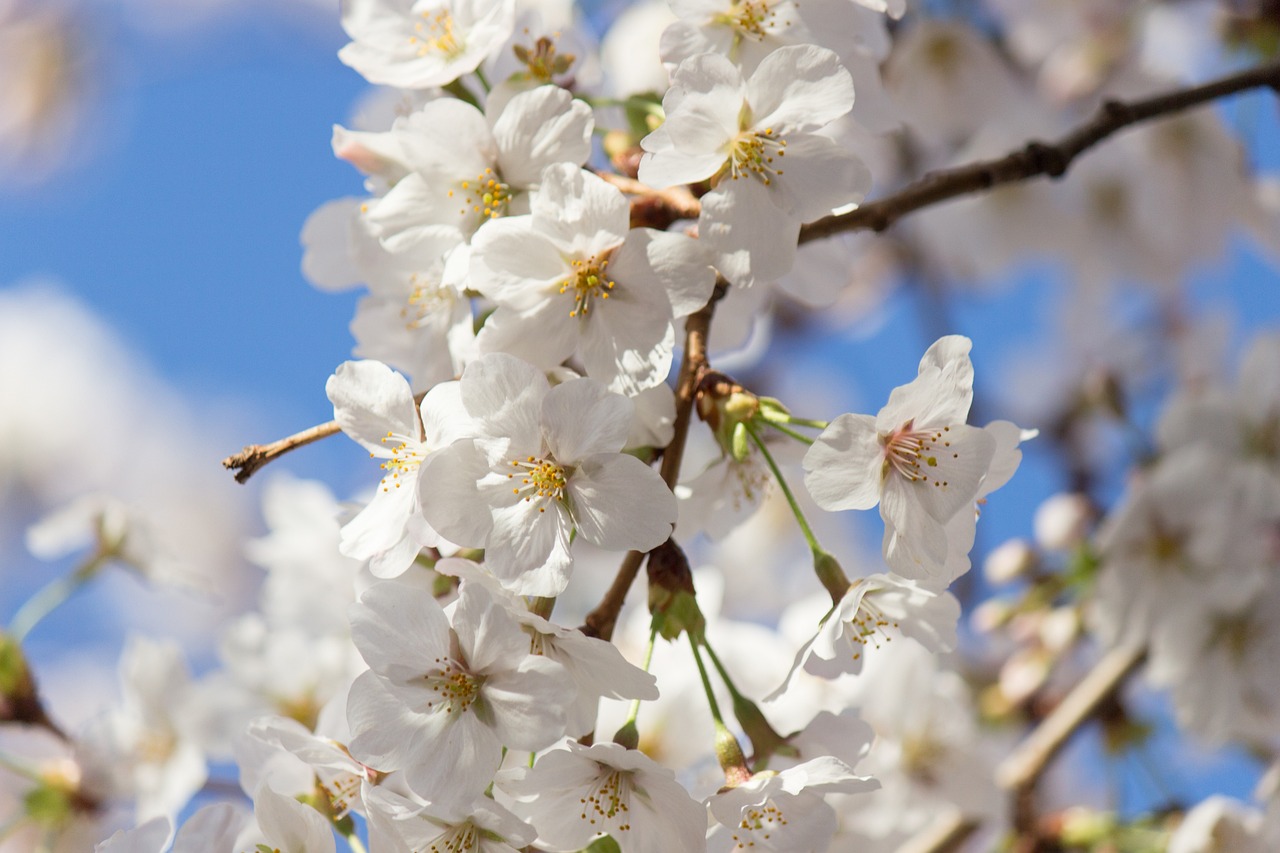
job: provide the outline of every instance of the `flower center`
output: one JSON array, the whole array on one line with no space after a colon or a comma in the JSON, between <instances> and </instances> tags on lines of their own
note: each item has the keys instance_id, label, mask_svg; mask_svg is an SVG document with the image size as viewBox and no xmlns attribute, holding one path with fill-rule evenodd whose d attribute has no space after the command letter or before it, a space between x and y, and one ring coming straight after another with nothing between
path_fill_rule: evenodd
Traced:
<instances>
[{"instance_id":1,"label":"flower center","mask_svg":"<svg viewBox=\"0 0 1280 853\"><path fill-rule=\"evenodd\" d=\"M336 775L327 783L322 780L318 780L318 786L328 799L332 806L335 819L340 819L350 812L352 804L356 802L361 790L361 777L353 773L343 772Z\"/></svg>"},{"instance_id":2,"label":"flower center","mask_svg":"<svg viewBox=\"0 0 1280 853\"><path fill-rule=\"evenodd\" d=\"M478 699L481 685L481 679L469 672L451 658L437 658L435 662L439 668L428 673L423 677L427 685L437 697L431 701L427 702L425 710L430 711L442 706L446 714L465 714Z\"/></svg>"},{"instance_id":3,"label":"flower center","mask_svg":"<svg viewBox=\"0 0 1280 853\"><path fill-rule=\"evenodd\" d=\"M939 429L915 429L913 420L905 423L902 427L886 436L880 436L884 462L882 468L882 481L892 470L910 482L920 482L940 487L948 486L948 482L932 476L929 469L938 467L938 454L950 453L952 459L958 459L958 452L950 451L951 443L947 438L950 426Z\"/></svg>"},{"instance_id":4,"label":"flower center","mask_svg":"<svg viewBox=\"0 0 1280 853\"><path fill-rule=\"evenodd\" d=\"M453 289L432 281L424 275L414 272L410 277L411 290L405 305L400 312L400 316L405 322L406 329L412 330L422 328L432 315L451 311L456 299L456 294Z\"/></svg>"},{"instance_id":5,"label":"flower center","mask_svg":"<svg viewBox=\"0 0 1280 853\"><path fill-rule=\"evenodd\" d=\"M576 259L571 262L575 271L561 282L559 290L561 294L570 293L573 298L573 308L570 312L569 317L587 316L593 298L608 299L616 283L607 277L608 254L599 257L594 255L587 259Z\"/></svg>"},{"instance_id":6,"label":"flower center","mask_svg":"<svg viewBox=\"0 0 1280 853\"><path fill-rule=\"evenodd\" d=\"M754 177L767 186L771 185L775 176L782 176L783 170L774 166L774 160L785 155L786 140L775 134L773 128L767 128L762 131L749 130L740 132L729 144L729 155L727 167L730 176L734 180L744 177Z\"/></svg>"},{"instance_id":7,"label":"flower center","mask_svg":"<svg viewBox=\"0 0 1280 853\"><path fill-rule=\"evenodd\" d=\"M553 77L565 74L569 71L576 59L574 54L558 52L554 37L541 36L536 41L532 48L519 44L513 45L513 51L518 61L527 67L527 77L545 83L552 82Z\"/></svg>"},{"instance_id":8,"label":"flower center","mask_svg":"<svg viewBox=\"0 0 1280 853\"><path fill-rule=\"evenodd\" d=\"M510 186L502 181L492 167L487 167L473 180L462 180L458 186L463 204L459 211L459 215L480 214L483 219L492 219L505 215L512 197ZM446 193L449 198L455 197L455 190L451 189Z\"/></svg>"},{"instance_id":9,"label":"flower center","mask_svg":"<svg viewBox=\"0 0 1280 853\"><path fill-rule=\"evenodd\" d=\"M382 491L388 491L393 486L398 489L402 486L401 475L407 475L416 471L425 455L422 443L416 439L394 433L390 432L380 440L383 444L389 446L392 456L380 464L380 468L388 472L381 481Z\"/></svg>"},{"instance_id":10,"label":"flower center","mask_svg":"<svg viewBox=\"0 0 1280 853\"><path fill-rule=\"evenodd\" d=\"M768 840L773 833L786 827L788 822L783 813L773 800L769 799L765 803L744 809L738 827L731 835L736 843L735 849L749 849L756 846L756 838L759 837L763 840Z\"/></svg>"},{"instance_id":11,"label":"flower center","mask_svg":"<svg viewBox=\"0 0 1280 853\"><path fill-rule=\"evenodd\" d=\"M724 25L733 29L738 36L761 40L776 28L779 23L776 5L768 0L745 0L745 2L733 2L729 11L721 12L713 16L712 23ZM789 27L791 22L787 20L782 24Z\"/></svg>"},{"instance_id":12,"label":"flower center","mask_svg":"<svg viewBox=\"0 0 1280 853\"><path fill-rule=\"evenodd\" d=\"M593 826L606 822L610 822L610 830L626 831L632 827L624 817L629 811L630 785L630 775L614 769L602 777L593 789L589 790L580 801L583 807L580 818ZM612 823L621 819L622 823Z\"/></svg>"},{"instance_id":13,"label":"flower center","mask_svg":"<svg viewBox=\"0 0 1280 853\"><path fill-rule=\"evenodd\" d=\"M423 849L423 853L463 853L480 850L481 838L474 824L469 820L461 824L451 827Z\"/></svg>"},{"instance_id":14,"label":"flower center","mask_svg":"<svg viewBox=\"0 0 1280 853\"><path fill-rule=\"evenodd\" d=\"M851 630L846 630L844 636L858 649L853 653L852 660L858 660L862 655L862 648L868 646L874 649L879 649L881 645L889 643L893 638L889 631L899 629L899 622L888 617L871 599L872 592L862 598L854 615L846 620Z\"/></svg>"},{"instance_id":15,"label":"flower center","mask_svg":"<svg viewBox=\"0 0 1280 853\"><path fill-rule=\"evenodd\" d=\"M416 45L418 56L426 56L433 53L443 54L447 58L456 57L464 51L465 45L461 34L456 31L454 18L448 9L424 10L421 14L422 20L414 23L415 35L410 37L410 43Z\"/></svg>"},{"instance_id":16,"label":"flower center","mask_svg":"<svg viewBox=\"0 0 1280 853\"><path fill-rule=\"evenodd\" d=\"M565 469L554 461L538 458L531 455L522 459L512 460L510 464L516 471L507 474L509 480L514 480L517 476L521 477L519 485L513 486L513 493L520 496L527 502L537 499L545 501L550 500L563 500L564 490L567 480ZM545 512L545 506L539 506L539 512Z\"/></svg>"}]
</instances>

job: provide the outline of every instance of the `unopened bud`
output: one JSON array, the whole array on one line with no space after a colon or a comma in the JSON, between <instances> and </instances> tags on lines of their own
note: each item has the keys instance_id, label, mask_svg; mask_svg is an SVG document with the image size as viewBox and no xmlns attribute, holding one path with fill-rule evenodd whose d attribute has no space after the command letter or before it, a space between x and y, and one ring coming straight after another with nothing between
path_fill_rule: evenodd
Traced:
<instances>
[{"instance_id":1,"label":"unopened bud","mask_svg":"<svg viewBox=\"0 0 1280 853\"><path fill-rule=\"evenodd\" d=\"M1072 549L1084 539L1092 522L1093 512L1089 500L1082 495L1075 493L1060 493L1050 497L1039 506L1035 514L1033 524L1035 540L1042 549L1054 551L1067 551Z\"/></svg>"},{"instance_id":2,"label":"unopened bud","mask_svg":"<svg viewBox=\"0 0 1280 853\"><path fill-rule=\"evenodd\" d=\"M695 639L701 639L705 629L705 620L697 604L691 572L685 554L675 542L670 540L649 552L646 570L649 582L649 609L659 633L670 641L686 631Z\"/></svg>"},{"instance_id":3,"label":"unopened bud","mask_svg":"<svg viewBox=\"0 0 1280 853\"><path fill-rule=\"evenodd\" d=\"M985 560L983 566L984 576L989 583L997 585L1007 584L1027 574L1034 569L1037 563L1037 555L1027 542L1021 539L1013 539L1004 543L992 551Z\"/></svg>"}]
</instances>

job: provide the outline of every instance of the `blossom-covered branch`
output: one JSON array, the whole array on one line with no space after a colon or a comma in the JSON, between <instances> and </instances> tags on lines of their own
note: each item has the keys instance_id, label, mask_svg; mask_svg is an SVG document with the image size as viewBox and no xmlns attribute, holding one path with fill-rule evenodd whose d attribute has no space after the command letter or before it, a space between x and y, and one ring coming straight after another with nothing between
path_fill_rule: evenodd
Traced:
<instances>
[{"instance_id":1,"label":"blossom-covered branch","mask_svg":"<svg viewBox=\"0 0 1280 853\"><path fill-rule=\"evenodd\" d=\"M863 230L884 231L906 214L966 194L984 191L998 185L1044 176L1060 178L1079 155L1119 131L1132 125L1184 111L1228 96L1258 88L1280 89L1280 64L1272 63L1205 84L1133 101L1109 100L1103 102L1094 118L1052 143L1033 141L1003 157L933 172L887 197L863 204L850 212L825 217L801 227L800 243L852 231Z\"/></svg>"}]
</instances>

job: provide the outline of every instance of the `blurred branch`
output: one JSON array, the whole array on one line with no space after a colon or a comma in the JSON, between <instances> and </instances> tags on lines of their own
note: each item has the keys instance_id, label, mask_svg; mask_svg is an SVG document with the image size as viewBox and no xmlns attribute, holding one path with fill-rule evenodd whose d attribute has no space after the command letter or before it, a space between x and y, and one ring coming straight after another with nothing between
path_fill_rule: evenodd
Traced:
<instances>
[{"instance_id":1,"label":"blurred branch","mask_svg":"<svg viewBox=\"0 0 1280 853\"><path fill-rule=\"evenodd\" d=\"M720 277L708 305L686 318L686 340L675 393L676 413L673 426L673 437L663 452L660 470L663 480L674 490L679 474L699 381L709 368L707 356L707 340L716 305L727 291L728 283ZM641 552L631 551L625 556L612 584L600 602L585 618L582 629L587 635L609 640L626 596L637 575L644 556Z\"/></svg>"},{"instance_id":2,"label":"blurred branch","mask_svg":"<svg viewBox=\"0 0 1280 853\"><path fill-rule=\"evenodd\" d=\"M1107 100L1100 106L1094 118L1052 143L1033 141L1003 157L930 173L889 196L863 205L847 213L826 217L801 227L800 243L848 231L865 230L884 231L907 213L959 196L1039 176L1061 177L1079 155L1118 131L1135 124L1180 112L1227 96L1257 88L1267 87L1280 91L1280 63L1262 66L1205 84L1133 101Z\"/></svg>"},{"instance_id":3,"label":"blurred branch","mask_svg":"<svg viewBox=\"0 0 1280 853\"><path fill-rule=\"evenodd\" d=\"M1110 650L1096 663L1091 671L1082 679L997 768L996 779L999 786L1012 794L1014 799L1014 826L1021 831L1027 831L1034 823L1031 799L1037 782L1052 760L1071 737L1119 687L1145 658L1146 650L1142 647L1128 647Z\"/></svg>"},{"instance_id":4,"label":"blurred branch","mask_svg":"<svg viewBox=\"0 0 1280 853\"><path fill-rule=\"evenodd\" d=\"M940 815L927 825L916 835L910 838L898 848L897 853L947 853L956 849L978 828L979 824L968 818L957 808Z\"/></svg>"},{"instance_id":5,"label":"blurred branch","mask_svg":"<svg viewBox=\"0 0 1280 853\"><path fill-rule=\"evenodd\" d=\"M340 427L336 421L330 421L309 428L282 439L264 445L260 444L248 445L241 451L222 460L223 467L235 472L234 477L237 482L243 484L260 468L277 458L293 450L340 432Z\"/></svg>"}]
</instances>

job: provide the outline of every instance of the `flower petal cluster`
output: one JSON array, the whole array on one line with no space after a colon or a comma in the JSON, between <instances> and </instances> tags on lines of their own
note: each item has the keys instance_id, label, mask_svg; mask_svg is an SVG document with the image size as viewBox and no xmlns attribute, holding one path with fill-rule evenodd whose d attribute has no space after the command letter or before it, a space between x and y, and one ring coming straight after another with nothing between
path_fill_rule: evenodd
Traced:
<instances>
[{"instance_id":1,"label":"flower petal cluster","mask_svg":"<svg viewBox=\"0 0 1280 853\"><path fill-rule=\"evenodd\" d=\"M960 336L947 336L934 343L922 358L916 380L895 389L877 416L844 413L829 424L804 457L805 484L819 506L829 510L870 509L878 504L886 527L884 555L889 567L906 578L948 583L948 539L965 535L975 520L972 509L991 470L998 442L996 436L1008 432L1005 424L982 429L965 424L973 395L973 369L968 355L972 341Z\"/></svg>"},{"instance_id":2,"label":"flower petal cluster","mask_svg":"<svg viewBox=\"0 0 1280 853\"><path fill-rule=\"evenodd\" d=\"M339 58L371 82L411 89L443 86L474 70L511 35L515 17L515 0L347 0L343 3L342 26L353 41L339 51Z\"/></svg>"},{"instance_id":3,"label":"flower petal cluster","mask_svg":"<svg viewBox=\"0 0 1280 853\"><path fill-rule=\"evenodd\" d=\"M519 778L503 778L499 783L502 790L516 800L512 808L537 828L539 848L567 853L583 849L599 838L609 834L623 853L641 853L654 850L702 850L706 828L706 808L691 797L670 771L640 752L607 742L586 747L570 741L565 747L544 753L533 767Z\"/></svg>"},{"instance_id":4,"label":"flower petal cluster","mask_svg":"<svg viewBox=\"0 0 1280 853\"><path fill-rule=\"evenodd\" d=\"M424 470L420 491L423 515L433 528L460 545L485 548L485 565L509 590L526 595L557 596L565 587L573 564L569 544L574 530L594 545L610 550L650 550L669 537L677 514L675 498L655 471L634 457L620 453L631 429L634 405L589 378L572 379L552 388L543 372L512 356L495 352L470 364L460 380L461 400L472 423L473 438L459 440L430 459Z\"/></svg>"},{"instance_id":5,"label":"flower petal cluster","mask_svg":"<svg viewBox=\"0 0 1280 853\"><path fill-rule=\"evenodd\" d=\"M558 163L583 164L589 155L593 120L590 108L557 86L545 85L504 98L491 98L485 113L457 99L445 98L430 101L417 111L396 120L390 131L375 133L334 128L334 153L390 188L383 195L366 203L369 224L388 249L402 251L424 236L456 234L468 238L487 220L527 210L527 192L537 186L545 168Z\"/></svg>"},{"instance_id":6,"label":"flower petal cluster","mask_svg":"<svg viewBox=\"0 0 1280 853\"><path fill-rule=\"evenodd\" d=\"M630 396L664 382L671 366L674 341L673 319L699 309L709 300L715 277L701 244L681 234L629 228L630 206L622 193L599 178L568 163L548 167L530 199L531 214L486 222L472 240L470 284L498 306L481 331L477 342L482 352L508 352L543 368L555 367L577 352L589 377Z\"/></svg>"},{"instance_id":7,"label":"flower petal cluster","mask_svg":"<svg viewBox=\"0 0 1280 853\"><path fill-rule=\"evenodd\" d=\"M370 561L371 570L379 577L394 577L409 567L421 548L438 544L441 537L421 518L417 484L423 464L432 452L451 443L466 429L467 418L460 405L458 383L441 383L424 396L421 406L416 405L406 379L377 361L344 362L327 382L325 390L334 406L335 419L346 434L369 451L371 458L381 459L380 468L386 472L369 504L342 528L341 552L349 557Z\"/></svg>"},{"instance_id":8,"label":"flower petal cluster","mask_svg":"<svg viewBox=\"0 0 1280 853\"><path fill-rule=\"evenodd\" d=\"M424 587L404 581L386 581L368 589L351 611L353 640L370 668L352 686L347 711L353 737L348 747L356 760L382 771L402 771L405 784L417 795L440 806L469 805L490 783L501 762L504 749L536 750L548 747L564 734L565 710L560 698L574 689L564 667L529 651L529 639L505 610L479 584L464 584L450 618Z\"/></svg>"},{"instance_id":9,"label":"flower petal cluster","mask_svg":"<svg viewBox=\"0 0 1280 853\"><path fill-rule=\"evenodd\" d=\"M868 171L852 152L817 131L849 112L853 104L853 83L835 53L812 45L792 45L772 52L745 80L741 70L720 54L701 54L682 62L672 75L672 86L664 99L667 121L641 141L646 153L639 167L639 179L653 186L663 187L709 180L714 188L700 199L699 235L717 255L716 267L731 282L743 286L779 278L793 267L801 222L821 217L836 207L860 201L870 184Z\"/></svg>"}]
</instances>

